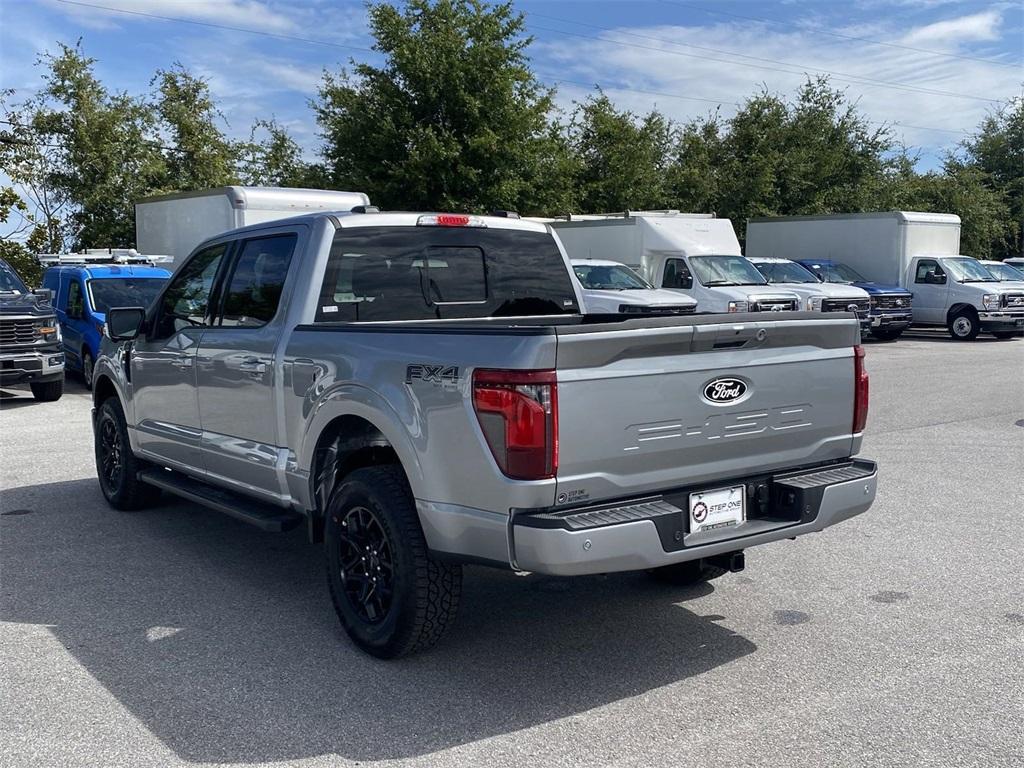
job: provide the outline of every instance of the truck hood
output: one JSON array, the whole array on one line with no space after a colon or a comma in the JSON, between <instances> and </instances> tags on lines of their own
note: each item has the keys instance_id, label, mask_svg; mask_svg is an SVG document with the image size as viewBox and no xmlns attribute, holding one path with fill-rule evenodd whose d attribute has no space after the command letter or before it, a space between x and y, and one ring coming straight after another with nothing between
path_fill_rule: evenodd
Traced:
<instances>
[{"instance_id":1,"label":"truck hood","mask_svg":"<svg viewBox=\"0 0 1024 768\"><path fill-rule=\"evenodd\" d=\"M730 300L747 300L773 298L778 299L799 300L800 296L786 286L781 286L766 284L765 285L721 286L711 286L706 289Z\"/></svg>"},{"instance_id":2,"label":"truck hood","mask_svg":"<svg viewBox=\"0 0 1024 768\"><path fill-rule=\"evenodd\" d=\"M823 297L835 299L845 299L856 300L868 298L867 292L854 286L838 283L773 283L772 286L797 294L800 298L805 300L812 297Z\"/></svg>"},{"instance_id":3,"label":"truck hood","mask_svg":"<svg viewBox=\"0 0 1024 768\"><path fill-rule=\"evenodd\" d=\"M643 306L657 307L661 306L684 307L694 307L697 303L693 298L686 294L680 292L662 289L609 290L598 289L583 289L584 306L591 312L617 312L620 305Z\"/></svg>"},{"instance_id":4,"label":"truck hood","mask_svg":"<svg viewBox=\"0 0 1024 768\"><path fill-rule=\"evenodd\" d=\"M0 292L0 316L7 315L18 315L23 316L27 315L36 316L41 318L53 316L55 311L49 302L44 302L37 296L33 294L12 293Z\"/></svg>"},{"instance_id":5,"label":"truck hood","mask_svg":"<svg viewBox=\"0 0 1024 768\"><path fill-rule=\"evenodd\" d=\"M892 294L906 296L913 295L908 290L895 285L881 284L871 281L860 281L852 283L852 285L859 288L872 295L885 295Z\"/></svg>"}]
</instances>

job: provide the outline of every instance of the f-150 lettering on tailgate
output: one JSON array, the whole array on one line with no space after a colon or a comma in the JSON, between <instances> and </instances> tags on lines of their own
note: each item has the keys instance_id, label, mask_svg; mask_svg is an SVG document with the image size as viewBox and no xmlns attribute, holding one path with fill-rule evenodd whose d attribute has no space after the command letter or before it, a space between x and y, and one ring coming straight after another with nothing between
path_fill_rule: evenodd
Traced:
<instances>
[{"instance_id":1,"label":"f-150 lettering on tailgate","mask_svg":"<svg viewBox=\"0 0 1024 768\"><path fill-rule=\"evenodd\" d=\"M636 451L653 444L663 447L663 441L678 441L683 444L694 445L706 440L717 440L725 438L747 437L768 432L772 433L796 430L812 426L810 414L812 406L806 403L733 413L711 413L702 422L692 426L684 426L682 421L665 421L627 426L624 451Z\"/></svg>"}]
</instances>

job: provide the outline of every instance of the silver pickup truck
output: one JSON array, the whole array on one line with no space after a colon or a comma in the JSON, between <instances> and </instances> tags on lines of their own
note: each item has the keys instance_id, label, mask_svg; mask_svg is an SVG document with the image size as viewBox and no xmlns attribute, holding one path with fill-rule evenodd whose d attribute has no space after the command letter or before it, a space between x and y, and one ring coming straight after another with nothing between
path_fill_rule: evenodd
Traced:
<instances>
[{"instance_id":1,"label":"silver pickup truck","mask_svg":"<svg viewBox=\"0 0 1024 768\"><path fill-rule=\"evenodd\" d=\"M112 308L94 378L96 463L103 494L116 509L142 508L164 490L274 532L305 524L312 541L325 543L330 590L339 618L354 642L375 656L391 658L433 645L453 620L465 562L564 576L642 569L681 585L742 569L744 548L823 529L869 509L876 492L876 464L856 458L867 413L868 386L856 317L813 313L704 315L655 318L582 315L567 256L548 226L507 217L370 212L317 214L235 230L205 242L183 263L150 308Z\"/></svg>"}]
</instances>

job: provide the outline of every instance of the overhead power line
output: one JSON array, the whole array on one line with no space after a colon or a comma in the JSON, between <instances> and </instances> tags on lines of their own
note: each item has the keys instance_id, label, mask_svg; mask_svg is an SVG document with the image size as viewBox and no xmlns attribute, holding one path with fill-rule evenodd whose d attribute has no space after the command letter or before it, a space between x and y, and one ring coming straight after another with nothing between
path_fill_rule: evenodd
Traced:
<instances>
[{"instance_id":1,"label":"overhead power line","mask_svg":"<svg viewBox=\"0 0 1024 768\"><path fill-rule=\"evenodd\" d=\"M63 4L111 12L172 22L189 24L211 28L245 33L348 50L352 50L377 54L373 49L311 38L248 28L239 27L191 19L167 16L144 12L111 7L98 4L83 2L79 0L56 0Z\"/></svg>"},{"instance_id":2,"label":"overhead power line","mask_svg":"<svg viewBox=\"0 0 1024 768\"><path fill-rule=\"evenodd\" d=\"M928 88L890 81L882 81L850 74L785 62L767 59L760 60L792 68L788 70L763 65L725 59L618 40L597 36L539 26L530 24L532 28L556 34L592 40L609 44L716 62L731 65L798 75L811 71L827 74L836 81L922 94L943 96L973 100L996 104L1001 100L973 95ZM693 47L698 47L657 38L651 38L666 44ZM731 52L704 48L732 56L738 55ZM611 28L596 27L605 31L619 32Z\"/></svg>"},{"instance_id":3,"label":"overhead power line","mask_svg":"<svg viewBox=\"0 0 1024 768\"><path fill-rule=\"evenodd\" d=\"M379 53L371 48L349 45L318 39L235 26L129 10L74 0L57 0L63 4L177 23L189 24L216 29L288 40L321 46L358 51L374 54ZM733 101L687 96L681 94L612 85L605 86L595 83L571 80L560 77L545 77L550 81L585 87L604 87L608 90L637 93L681 100L696 101L712 104L726 104L739 107L740 103ZM634 46L678 55L717 61L721 60L675 51L669 51L651 46ZM950 129L932 128L892 123L908 128L966 135L966 131L955 131ZM566 34L604 42L617 43L605 38L585 35L557 30L547 30L559 34ZM774 69L787 74L805 74L802 72ZM949 94L939 91L935 95L967 96L963 94ZM894 87L909 89L912 87L898 84ZM649 39L666 42L663 38L650 37ZM997 101L978 97L968 97L986 101ZM590 26L597 26L578 22L568 22ZM745 65L741 62L731 62L727 61L723 63L733 63ZM728 55L746 56L742 54L729 53ZM618 44L629 46L632 44L619 42ZM678 43L670 42L674 45L687 45ZM921 92L931 93L930 89ZM874 123L882 126L887 123ZM633 35L639 37L649 37L640 35ZM756 67L764 69L772 69L765 67ZM552 19L556 17L544 16ZM544 14L531 14L539 16Z\"/></svg>"},{"instance_id":4,"label":"overhead power line","mask_svg":"<svg viewBox=\"0 0 1024 768\"><path fill-rule=\"evenodd\" d=\"M841 39L862 42L870 44L949 58L980 62L1004 67L1021 68L1022 63L1007 62L981 57L976 57L932 50L886 41L881 41L859 36L845 34L824 29L818 26L807 26L785 21L744 15L718 9L708 8L676 0L657 0L665 4L688 8L709 14L714 14L752 21L790 27L804 32L808 31Z\"/></svg>"}]
</instances>

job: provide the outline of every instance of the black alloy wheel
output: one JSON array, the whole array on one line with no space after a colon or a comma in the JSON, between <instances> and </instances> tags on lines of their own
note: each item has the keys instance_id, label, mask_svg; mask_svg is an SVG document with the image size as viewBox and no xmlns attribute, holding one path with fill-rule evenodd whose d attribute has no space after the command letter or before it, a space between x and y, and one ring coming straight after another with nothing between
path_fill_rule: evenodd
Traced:
<instances>
[{"instance_id":1,"label":"black alloy wheel","mask_svg":"<svg viewBox=\"0 0 1024 768\"><path fill-rule=\"evenodd\" d=\"M367 624L378 624L385 618L391 605L394 593L394 560L390 545L381 522L371 510L363 506L351 507L338 524L339 572L345 596L354 612Z\"/></svg>"}]
</instances>

